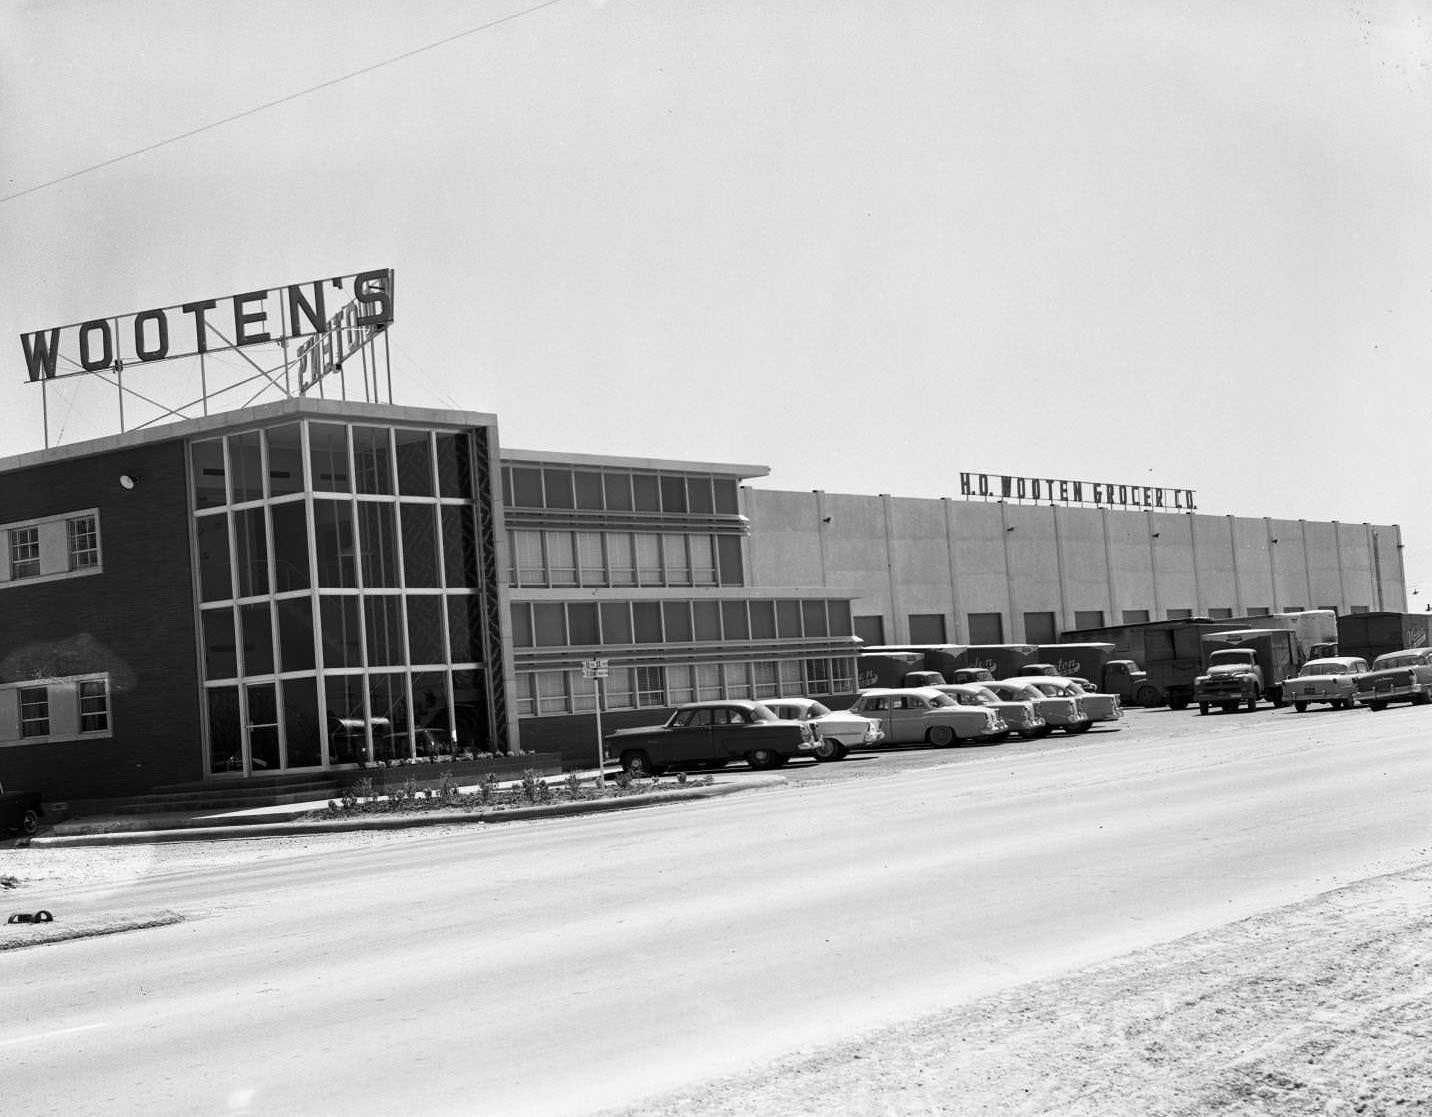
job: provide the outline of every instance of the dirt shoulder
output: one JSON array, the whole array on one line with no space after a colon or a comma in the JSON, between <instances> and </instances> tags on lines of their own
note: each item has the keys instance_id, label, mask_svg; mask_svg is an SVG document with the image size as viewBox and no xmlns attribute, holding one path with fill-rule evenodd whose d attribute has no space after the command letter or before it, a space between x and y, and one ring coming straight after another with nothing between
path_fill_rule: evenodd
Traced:
<instances>
[{"instance_id":1,"label":"dirt shoulder","mask_svg":"<svg viewBox=\"0 0 1432 1117\"><path fill-rule=\"evenodd\" d=\"M1370 1115L1432 1113L1432 864L1335 890L1303 903L1183 939L828 1048L794 1056L749 1075L654 1099L620 1113L643 1117L860 1114L1079 1115L1139 1114L1143 1117L1192 1117L1205 1114Z\"/></svg>"}]
</instances>

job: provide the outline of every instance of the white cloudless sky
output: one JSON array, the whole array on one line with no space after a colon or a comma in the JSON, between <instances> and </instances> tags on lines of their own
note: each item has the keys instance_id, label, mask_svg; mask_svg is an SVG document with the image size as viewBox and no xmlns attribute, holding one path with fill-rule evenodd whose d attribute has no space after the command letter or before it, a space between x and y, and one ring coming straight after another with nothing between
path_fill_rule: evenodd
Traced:
<instances>
[{"instance_id":1,"label":"white cloudless sky","mask_svg":"<svg viewBox=\"0 0 1432 1117\"><path fill-rule=\"evenodd\" d=\"M562 0L484 29L534 0L422 0L386 5L329 0L0 1L0 356L0 456L42 447L41 389L27 381L21 332L379 267L397 270L397 318L391 333L395 402L496 412L504 446L769 465L762 487L957 497L962 470L1193 488L1205 513L1402 524L1408 583L1432 601L1432 505L1425 457L1432 314L1432 5L1404 0L1130 0ZM116 432L114 393L69 382L48 396L52 443Z\"/></svg>"}]
</instances>

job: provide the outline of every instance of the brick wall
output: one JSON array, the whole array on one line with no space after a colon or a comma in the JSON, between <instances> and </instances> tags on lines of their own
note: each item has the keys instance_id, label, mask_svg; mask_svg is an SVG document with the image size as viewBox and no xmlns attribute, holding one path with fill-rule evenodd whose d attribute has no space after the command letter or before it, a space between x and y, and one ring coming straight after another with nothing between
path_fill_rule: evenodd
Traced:
<instances>
[{"instance_id":1,"label":"brick wall","mask_svg":"<svg viewBox=\"0 0 1432 1117\"><path fill-rule=\"evenodd\" d=\"M69 675L106 670L110 672L112 738L59 743L0 747L0 779L9 788L39 790L49 800L138 793L159 785L201 779L203 770L191 576L184 443L163 442L0 473L0 523L99 508L102 573L0 588L0 683L46 674ZM119 485L122 473L137 480L133 490Z\"/></svg>"}]
</instances>

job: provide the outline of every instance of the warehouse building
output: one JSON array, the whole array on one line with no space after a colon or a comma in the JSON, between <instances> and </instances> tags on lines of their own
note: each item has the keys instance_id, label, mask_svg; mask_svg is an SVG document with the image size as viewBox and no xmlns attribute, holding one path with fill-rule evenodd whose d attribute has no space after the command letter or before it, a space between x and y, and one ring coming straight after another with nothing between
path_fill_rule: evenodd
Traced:
<instances>
[{"instance_id":1,"label":"warehouse building","mask_svg":"<svg viewBox=\"0 0 1432 1117\"><path fill-rule=\"evenodd\" d=\"M1403 546L1399 526L1245 517L1163 509L1136 510L986 498L936 499L770 491L745 488L742 507L751 524L751 568L754 584L837 585L854 589L854 630L867 644L1051 643L1062 631L1195 616L1223 618L1318 608L1344 613L1406 610Z\"/></svg>"}]
</instances>

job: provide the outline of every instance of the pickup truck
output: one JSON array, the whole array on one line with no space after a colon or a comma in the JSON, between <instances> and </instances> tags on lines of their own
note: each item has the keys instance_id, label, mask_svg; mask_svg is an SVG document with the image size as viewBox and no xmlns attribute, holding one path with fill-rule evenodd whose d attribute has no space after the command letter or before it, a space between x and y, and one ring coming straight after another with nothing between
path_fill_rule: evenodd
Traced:
<instances>
[{"instance_id":1,"label":"pickup truck","mask_svg":"<svg viewBox=\"0 0 1432 1117\"><path fill-rule=\"evenodd\" d=\"M1373 661L1370 671L1357 678L1357 700L1375 711L1383 710L1390 702L1405 701L1420 705L1432 702L1432 648L1402 650L1381 655Z\"/></svg>"},{"instance_id":2,"label":"pickup truck","mask_svg":"<svg viewBox=\"0 0 1432 1117\"><path fill-rule=\"evenodd\" d=\"M744 699L687 703L677 707L664 725L617 730L603 738L607 756L617 757L624 771L633 775L658 775L669 767L687 766L718 769L735 760L744 760L755 770L782 766L793 756L814 755L818 742L810 724L782 719L761 703Z\"/></svg>"},{"instance_id":3,"label":"pickup truck","mask_svg":"<svg viewBox=\"0 0 1432 1117\"><path fill-rule=\"evenodd\" d=\"M6 792L0 785L0 831L19 831L27 835L35 834L39 827L39 820L44 814L40 793L29 791Z\"/></svg>"}]
</instances>

